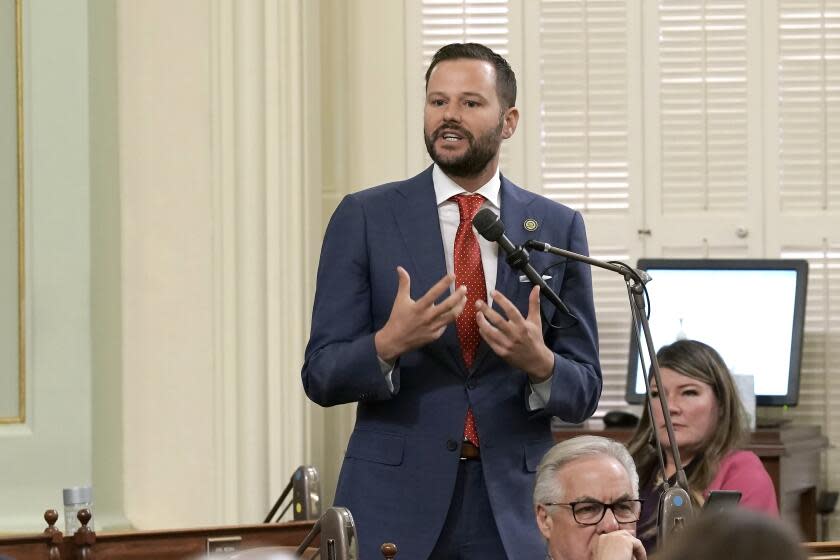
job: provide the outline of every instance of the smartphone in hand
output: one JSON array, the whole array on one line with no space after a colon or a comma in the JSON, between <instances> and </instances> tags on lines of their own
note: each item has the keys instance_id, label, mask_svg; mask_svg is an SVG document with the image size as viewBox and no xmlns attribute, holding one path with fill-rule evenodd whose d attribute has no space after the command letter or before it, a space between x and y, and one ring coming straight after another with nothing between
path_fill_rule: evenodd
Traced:
<instances>
[{"instance_id":1,"label":"smartphone in hand","mask_svg":"<svg viewBox=\"0 0 840 560\"><path fill-rule=\"evenodd\" d=\"M711 491L706 500L702 511L705 513L716 513L733 508L739 503L742 495L740 491L724 490Z\"/></svg>"}]
</instances>

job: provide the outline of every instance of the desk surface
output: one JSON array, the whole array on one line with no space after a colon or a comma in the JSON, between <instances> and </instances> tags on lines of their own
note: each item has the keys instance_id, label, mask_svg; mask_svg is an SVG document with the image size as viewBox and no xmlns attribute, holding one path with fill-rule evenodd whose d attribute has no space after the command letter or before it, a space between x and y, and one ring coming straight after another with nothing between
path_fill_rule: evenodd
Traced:
<instances>
[{"instance_id":1,"label":"desk surface","mask_svg":"<svg viewBox=\"0 0 840 560\"><path fill-rule=\"evenodd\" d=\"M805 451L826 449L828 445L828 440L821 432L821 427L813 425L799 425L792 424L774 428L758 428L750 433L750 438L746 448L751 450L761 457L792 455ZM627 444L636 428L607 427L600 421L592 420L578 426L553 426L554 441L561 441L577 435L589 434L607 437Z\"/></svg>"}]
</instances>

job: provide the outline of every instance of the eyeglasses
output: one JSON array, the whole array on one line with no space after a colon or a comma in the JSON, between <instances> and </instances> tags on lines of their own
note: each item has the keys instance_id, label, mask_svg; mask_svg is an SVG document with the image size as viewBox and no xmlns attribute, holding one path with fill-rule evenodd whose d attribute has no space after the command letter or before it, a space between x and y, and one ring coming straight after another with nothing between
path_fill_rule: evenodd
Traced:
<instances>
[{"instance_id":1,"label":"eyeglasses","mask_svg":"<svg viewBox=\"0 0 840 560\"><path fill-rule=\"evenodd\" d=\"M564 503L559 503L553 502L543 503L544 506L563 506L570 507L574 518L576 522L582 525L597 525L604 517L607 509L611 510L617 522L622 524L631 523L638 521L642 506L643 500L639 499L632 499L630 500L621 500L613 503L607 504L595 501L587 501Z\"/></svg>"}]
</instances>

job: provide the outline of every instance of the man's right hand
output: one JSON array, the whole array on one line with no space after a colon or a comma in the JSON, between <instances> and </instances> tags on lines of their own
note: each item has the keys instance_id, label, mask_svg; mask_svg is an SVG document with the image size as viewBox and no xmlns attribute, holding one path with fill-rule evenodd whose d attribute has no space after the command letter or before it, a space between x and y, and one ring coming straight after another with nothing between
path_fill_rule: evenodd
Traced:
<instances>
[{"instance_id":1,"label":"man's right hand","mask_svg":"<svg viewBox=\"0 0 840 560\"><path fill-rule=\"evenodd\" d=\"M598 536L596 545L593 556L593 560L646 560L647 558L645 549L640 540L628 531L624 530L618 530Z\"/></svg>"},{"instance_id":2,"label":"man's right hand","mask_svg":"<svg viewBox=\"0 0 840 560\"><path fill-rule=\"evenodd\" d=\"M440 304L435 304L435 300L447 291L455 278L451 275L444 276L421 297L415 301L410 298L410 277L406 270L401 267L397 267L399 286L388 322L373 336L378 357L391 364L403 353L416 349L437 339L442 335L447 325L455 320L466 304L466 286L460 286Z\"/></svg>"}]
</instances>

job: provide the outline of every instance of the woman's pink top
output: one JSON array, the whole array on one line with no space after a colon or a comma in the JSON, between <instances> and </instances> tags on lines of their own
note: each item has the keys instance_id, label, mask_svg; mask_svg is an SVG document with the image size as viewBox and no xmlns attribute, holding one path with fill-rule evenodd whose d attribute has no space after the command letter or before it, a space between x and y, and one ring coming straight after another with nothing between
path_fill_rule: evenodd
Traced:
<instances>
[{"instance_id":1,"label":"woman's pink top","mask_svg":"<svg viewBox=\"0 0 840 560\"><path fill-rule=\"evenodd\" d=\"M775 490L771 479L757 455L750 451L736 450L729 453L722 461L714 478L704 493L704 498L708 497L709 493L714 490L729 490L740 491L742 495L739 505L749 509L763 512L778 517L779 513Z\"/></svg>"}]
</instances>

